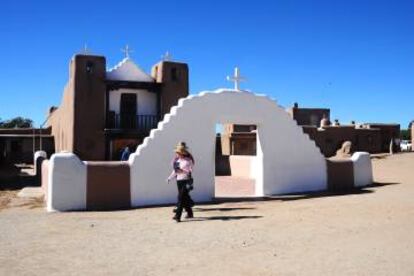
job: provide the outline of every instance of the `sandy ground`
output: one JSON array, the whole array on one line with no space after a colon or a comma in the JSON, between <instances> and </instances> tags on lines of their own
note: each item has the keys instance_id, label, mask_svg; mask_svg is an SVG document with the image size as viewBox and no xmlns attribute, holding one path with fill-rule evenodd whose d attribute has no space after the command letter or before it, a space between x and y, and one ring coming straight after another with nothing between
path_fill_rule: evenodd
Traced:
<instances>
[{"instance_id":1,"label":"sandy ground","mask_svg":"<svg viewBox=\"0 0 414 276\"><path fill-rule=\"evenodd\" d=\"M215 197L223 197L227 198L240 197L253 197L255 193L255 180L246 178L229 176L216 176L215 181Z\"/></svg>"},{"instance_id":2,"label":"sandy ground","mask_svg":"<svg viewBox=\"0 0 414 276\"><path fill-rule=\"evenodd\" d=\"M28 203L13 197L0 211L0 275L38 275L42 274L85 275L268 275L414 275L414 152L373 160L375 179L378 185L345 195L316 194L312 195L277 197L264 201L249 201L196 206L195 219L179 223L172 221L171 207L163 207L111 212L46 213L38 202Z\"/></svg>"}]
</instances>

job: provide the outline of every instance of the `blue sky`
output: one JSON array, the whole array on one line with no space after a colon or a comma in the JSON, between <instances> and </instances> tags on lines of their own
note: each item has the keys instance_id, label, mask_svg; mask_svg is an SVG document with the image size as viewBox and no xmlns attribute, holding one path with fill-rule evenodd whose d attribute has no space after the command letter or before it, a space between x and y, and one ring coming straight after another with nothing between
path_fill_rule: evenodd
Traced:
<instances>
[{"instance_id":1,"label":"blue sky","mask_svg":"<svg viewBox=\"0 0 414 276\"><path fill-rule=\"evenodd\" d=\"M249 79L241 87L260 93L265 93L276 99L281 106L289 107L296 101L303 107L331 107L332 119L338 118L342 122L395 122L406 128L410 120L414 120L414 1L349 0L337 1L287 1L127 1L19 1L1 0L0 5L0 118L7 119L16 116L24 116L34 119L37 126L43 122L48 107L60 103L63 89L68 77L69 59L87 43L94 54L106 55L108 66L113 66L123 58L120 48L128 43L134 51L132 57L147 73L165 51L170 51L175 59L189 64L191 93L223 87L233 87L224 78L233 72L234 66L239 66L242 74Z\"/></svg>"}]
</instances>

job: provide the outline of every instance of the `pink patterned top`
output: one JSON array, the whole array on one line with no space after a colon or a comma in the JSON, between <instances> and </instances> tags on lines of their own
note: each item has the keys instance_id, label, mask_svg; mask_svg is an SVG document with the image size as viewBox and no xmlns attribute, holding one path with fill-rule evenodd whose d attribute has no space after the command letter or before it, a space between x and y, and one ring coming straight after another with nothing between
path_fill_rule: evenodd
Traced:
<instances>
[{"instance_id":1,"label":"pink patterned top","mask_svg":"<svg viewBox=\"0 0 414 276\"><path fill-rule=\"evenodd\" d=\"M193 169L194 163L191 158L187 157L179 157L174 159L173 163L177 164L168 178L168 180L172 180L175 176L177 180L186 180L190 178L190 175Z\"/></svg>"}]
</instances>

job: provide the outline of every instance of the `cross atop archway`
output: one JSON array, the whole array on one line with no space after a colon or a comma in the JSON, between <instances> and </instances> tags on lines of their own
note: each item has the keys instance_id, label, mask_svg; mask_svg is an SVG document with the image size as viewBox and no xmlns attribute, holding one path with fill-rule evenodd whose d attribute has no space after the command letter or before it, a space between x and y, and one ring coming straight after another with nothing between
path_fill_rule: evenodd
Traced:
<instances>
[{"instance_id":1,"label":"cross atop archway","mask_svg":"<svg viewBox=\"0 0 414 276\"><path fill-rule=\"evenodd\" d=\"M234 75L232 76L227 76L227 80L230 81L234 82L234 89L238 91L240 91L240 82L245 81L246 79L240 75L240 71L238 67L235 67L234 71Z\"/></svg>"},{"instance_id":2,"label":"cross atop archway","mask_svg":"<svg viewBox=\"0 0 414 276\"><path fill-rule=\"evenodd\" d=\"M130 57L130 53L133 53L133 50L128 46L130 45L126 44L125 48L121 48L121 50L124 54L125 52L125 57L128 58Z\"/></svg>"}]
</instances>

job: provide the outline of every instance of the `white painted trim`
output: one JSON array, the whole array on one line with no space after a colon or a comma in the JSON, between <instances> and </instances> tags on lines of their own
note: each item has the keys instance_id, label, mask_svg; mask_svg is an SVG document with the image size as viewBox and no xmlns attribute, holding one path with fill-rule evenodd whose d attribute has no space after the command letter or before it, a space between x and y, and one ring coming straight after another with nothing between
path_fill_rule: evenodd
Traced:
<instances>
[{"instance_id":1,"label":"white painted trim","mask_svg":"<svg viewBox=\"0 0 414 276\"><path fill-rule=\"evenodd\" d=\"M47 153L44 151L36 151L34 155L34 161L36 164L36 160L40 157L42 157L46 159L47 157Z\"/></svg>"},{"instance_id":2,"label":"white painted trim","mask_svg":"<svg viewBox=\"0 0 414 276\"><path fill-rule=\"evenodd\" d=\"M112 68L107 71L106 75L109 80L133 81L150 82L154 82L154 79L143 71L140 67L129 58L124 58L122 61Z\"/></svg>"},{"instance_id":3,"label":"white painted trim","mask_svg":"<svg viewBox=\"0 0 414 276\"><path fill-rule=\"evenodd\" d=\"M80 160L74 153L58 153L52 155L49 164L47 212L58 211L83 210L86 209L87 169L85 163Z\"/></svg>"},{"instance_id":4,"label":"white painted trim","mask_svg":"<svg viewBox=\"0 0 414 276\"><path fill-rule=\"evenodd\" d=\"M357 187L363 187L369 185L371 185L373 182L372 163L370 158L370 154L366 152L356 152L352 155L351 159L353 163L354 179L354 186Z\"/></svg>"},{"instance_id":5,"label":"white painted trim","mask_svg":"<svg viewBox=\"0 0 414 276\"><path fill-rule=\"evenodd\" d=\"M38 169L37 166L37 161L39 157L40 159L40 157L44 159L47 159L47 153L44 151L39 151L41 150L37 151L36 151L34 155L34 161L33 159L34 163L33 162L34 166L34 170L36 174Z\"/></svg>"}]
</instances>

